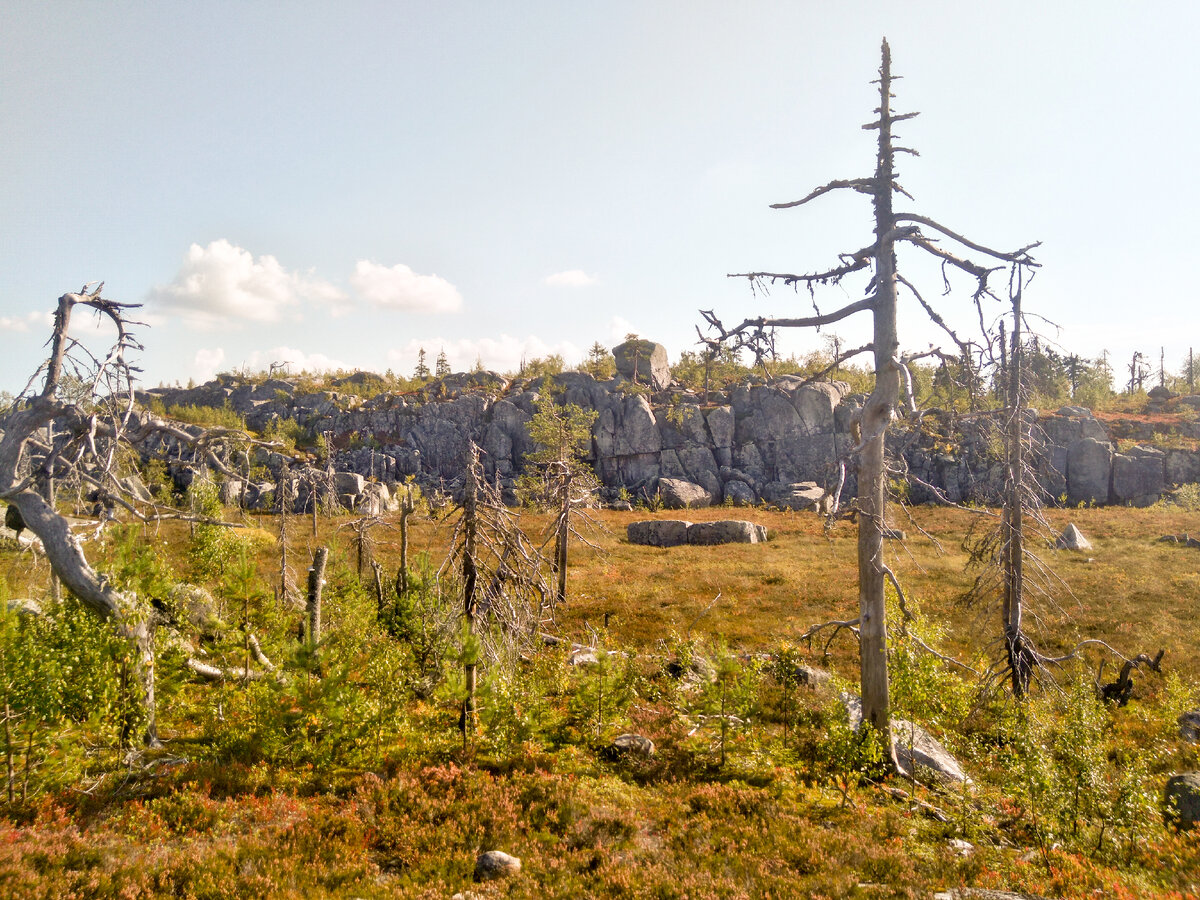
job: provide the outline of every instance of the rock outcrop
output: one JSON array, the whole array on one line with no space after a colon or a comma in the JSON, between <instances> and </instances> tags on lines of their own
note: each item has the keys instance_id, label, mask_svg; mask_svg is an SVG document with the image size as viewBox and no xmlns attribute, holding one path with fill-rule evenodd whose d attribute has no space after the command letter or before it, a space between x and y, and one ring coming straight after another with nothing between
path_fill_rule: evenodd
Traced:
<instances>
[{"instance_id":1,"label":"rock outcrop","mask_svg":"<svg viewBox=\"0 0 1200 900\"><path fill-rule=\"evenodd\" d=\"M750 383L702 398L672 385L664 348L649 341L631 341L616 348L620 375L603 382L579 372L510 381L489 372L450 375L410 394L379 393L362 398L384 384L378 377L359 372L332 385L340 390L305 391L280 377L255 384L227 375L193 389L160 389L140 394L142 402L232 409L256 432L290 423L312 438L325 435L331 443L335 485L328 485L328 466L256 448L233 466L244 477L222 488L227 500L266 509L277 503L276 490L280 482L301 507L323 498L354 509L386 510L396 484L411 476L427 490L455 491L470 441L480 445L488 477L498 480L510 499L533 445L527 427L541 392L550 388L564 401L595 412L589 459L604 487L603 499L659 500L669 508L687 509L719 504L746 506L764 503L790 509L820 508L839 479L838 462L854 444L850 430L864 399L839 382L808 383L796 376L779 377L772 384ZM1200 480L1200 451L1129 444L1128 427L1110 429L1085 409L1068 406L1049 414L1026 411L1035 439L1030 459L1048 502L1148 505L1177 485ZM909 500L913 502L998 502L1003 489L1002 418L983 415L960 418L946 411L929 410L919 425L900 421L888 436L889 450L907 463ZM203 467L181 446L170 474L184 488ZM856 480L853 466L847 468L842 499L854 497Z\"/></svg>"}]
</instances>

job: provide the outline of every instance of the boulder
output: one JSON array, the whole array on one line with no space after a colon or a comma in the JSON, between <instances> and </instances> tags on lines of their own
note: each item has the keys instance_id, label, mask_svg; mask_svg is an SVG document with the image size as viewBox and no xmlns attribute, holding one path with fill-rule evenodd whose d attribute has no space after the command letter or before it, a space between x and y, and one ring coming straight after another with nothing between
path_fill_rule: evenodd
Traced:
<instances>
[{"instance_id":1,"label":"boulder","mask_svg":"<svg viewBox=\"0 0 1200 900\"><path fill-rule=\"evenodd\" d=\"M646 340L632 339L613 348L613 353L618 373L631 381L649 385L654 391L663 390L669 386L671 382L667 351L663 345Z\"/></svg>"},{"instance_id":2,"label":"boulder","mask_svg":"<svg viewBox=\"0 0 1200 900\"><path fill-rule=\"evenodd\" d=\"M730 520L723 520L689 525L687 533L688 543L695 545L712 545L732 543L764 543L767 539L767 532L764 526L746 521Z\"/></svg>"},{"instance_id":3,"label":"boulder","mask_svg":"<svg viewBox=\"0 0 1200 900\"><path fill-rule=\"evenodd\" d=\"M135 473L128 476L120 480L120 482L125 491L139 501L148 503L153 501L153 497L148 488L139 475Z\"/></svg>"},{"instance_id":4,"label":"boulder","mask_svg":"<svg viewBox=\"0 0 1200 900\"><path fill-rule=\"evenodd\" d=\"M1079 551L1092 550L1092 544L1073 523L1070 523L1057 539L1055 545L1057 549L1063 549Z\"/></svg>"},{"instance_id":5,"label":"boulder","mask_svg":"<svg viewBox=\"0 0 1200 900\"><path fill-rule=\"evenodd\" d=\"M579 647L572 650L568 657L567 662L569 666L578 667L583 667L596 665L600 664L596 649L588 647Z\"/></svg>"},{"instance_id":6,"label":"boulder","mask_svg":"<svg viewBox=\"0 0 1200 900\"><path fill-rule=\"evenodd\" d=\"M663 506L669 509L684 509L709 507L712 503L712 495L704 487L681 478L664 478L659 479L658 488Z\"/></svg>"},{"instance_id":7,"label":"boulder","mask_svg":"<svg viewBox=\"0 0 1200 900\"><path fill-rule=\"evenodd\" d=\"M631 733L625 733L614 738L609 747L609 755L614 758L631 757L649 758L655 754L656 750L654 742L645 736Z\"/></svg>"},{"instance_id":8,"label":"boulder","mask_svg":"<svg viewBox=\"0 0 1200 900\"><path fill-rule=\"evenodd\" d=\"M1164 476L1167 484L1174 486L1200 481L1200 452L1182 449L1167 449L1164 455Z\"/></svg>"},{"instance_id":9,"label":"boulder","mask_svg":"<svg viewBox=\"0 0 1200 900\"><path fill-rule=\"evenodd\" d=\"M700 485L708 492L710 503L719 502L722 496L722 484L716 459L709 447L697 445L688 445L677 450L677 456L690 481Z\"/></svg>"},{"instance_id":10,"label":"boulder","mask_svg":"<svg viewBox=\"0 0 1200 900\"><path fill-rule=\"evenodd\" d=\"M772 482L763 487L764 499L778 507L795 510L818 510L826 493L823 487L812 481L790 483Z\"/></svg>"},{"instance_id":11,"label":"boulder","mask_svg":"<svg viewBox=\"0 0 1200 900\"><path fill-rule=\"evenodd\" d=\"M1086 437L1069 444L1067 451L1067 492L1069 503L1107 504L1110 488L1113 452L1110 443Z\"/></svg>"},{"instance_id":12,"label":"boulder","mask_svg":"<svg viewBox=\"0 0 1200 900\"><path fill-rule=\"evenodd\" d=\"M335 490L339 494L346 494L357 495L362 493L365 481L362 475L351 472L335 472L334 477Z\"/></svg>"},{"instance_id":13,"label":"boulder","mask_svg":"<svg viewBox=\"0 0 1200 900\"><path fill-rule=\"evenodd\" d=\"M1180 715L1178 719L1178 723L1180 727L1180 737L1191 743L1200 743L1200 710L1186 712Z\"/></svg>"},{"instance_id":14,"label":"boulder","mask_svg":"<svg viewBox=\"0 0 1200 900\"><path fill-rule=\"evenodd\" d=\"M43 610L39 602L35 600L27 598L15 598L7 600L7 612L18 614L18 616L35 618L43 615Z\"/></svg>"},{"instance_id":15,"label":"boulder","mask_svg":"<svg viewBox=\"0 0 1200 900\"><path fill-rule=\"evenodd\" d=\"M931 772L942 782L968 783L969 779L956 760L932 735L916 724L902 719L893 719L891 725L893 745L900 771L907 777L919 780L922 770ZM861 698L849 693L842 695L842 701L846 708L851 728L857 730L863 723Z\"/></svg>"},{"instance_id":16,"label":"boulder","mask_svg":"<svg viewBox=\"0 0 1200 900\"><path fill-rule=\"evenodd\" d=\"M513 876L521 871L521 859L501 851L491 850L480 854L477 860L474 872L475 881L484 881Z\"/></svg>"},{"instance_id":17,"label":"boulder","mask_svg":"<svg viewBox=\"0 0 1200 900\"><path fill-rule=\"evenodd\" d=\"M675 520L646 520L632 523L627 526L627 539L634 544L661 547L670 547L688 544L688 530L691 523Z\"/></svg>"},{"instance_id":18,"label":"boulder","mask_svg":"<svg viewBox=\"0 0 1200 900\"><path fill-rule=\"evenodd\" d=\"M223 481L218 484L218 495L221 503L225 506L234 506L239 505L243 489L243 483L240 479L230 478Z\"/></svg>"},{"instance_id":19,"label":"boulder","mask_svg":"<svg viewBox=\"0 0 1200 900\"><path fill-rule=\"evenodd\" d=\"M1181 830L1190 830L1200 824L1200 772L1193 771L1172 776L1167 782L1164 792L1162 809L1165 823Z\"/></svg>"}]
</instances>

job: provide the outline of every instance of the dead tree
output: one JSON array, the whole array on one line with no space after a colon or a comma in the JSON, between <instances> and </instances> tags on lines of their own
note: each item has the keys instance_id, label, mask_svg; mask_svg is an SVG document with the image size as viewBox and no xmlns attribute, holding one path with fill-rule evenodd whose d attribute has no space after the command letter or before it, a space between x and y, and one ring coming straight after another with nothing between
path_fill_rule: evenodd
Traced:
<instances>
[{"instance_id":1,"label":"dead tree","mask_svg":"<svg viewBox=\"0 0 1200 900\"><path fill-rule=\"evenodd\" d=\"M1036 417L1028 404L1030 389L1025 362L1026 343L1036 348L1037 336L1028 341L1023 292L1031 272L1027 262L1013 263L1009 283L1011 333L1007 335L1001 318L998 339L1001 351L998 369L1003 385L1005 406L1002 410L1005 453L1005 482L999 525L976 538L969 536L966 544L972 565L984 568L965 598L972 603L989 603L999 594L1003 660L990 669L990 677L1009 679L1013 696L1019 700L1027 696L1035 678L1052 682L1051 668L1077 658L1084 647L1100 647L1124 663L1118 682L1101 686L1097 674L1097 690L1102 699L1126 703L1132 691L1131 670L1144 663L1154 672L1161 672L1162 650L1152 659L1144 653L1130 659L1108 644L1094 640L1083 641L1064 656L1050 657L1041 651L1024 626L1031 598L1055 609L1054 593L1070 593L1069 587L1030 547L1030 531L1040 534L1044 545L1056 536L1043 514L1043 494L1030 461Z\"/></svg>"},{"instance_id":2,"label":"dead tree","mask_svg":"<svg viewBox=\"0 0 1200 900\"><path fill-rule=\"evenodd\" d=\"M329 551L327 547L322 546L315 551L313 562L308 573L308 587L306 603L305 642L309 649L315 654L321 641L322 633L321 607L323 590L326 583L325 574Z\"/></svg>"},{"instance_id":3,"label":"dead tree","mask_svg":"<svg viewBox=\"0 0 1200 900\"><path fill-rule=\"evenodd\" d=\"M839 355L838 364L867 349L873 353L875 384L855 425L857 443L847 454L858 459L858 526L859 616L855 622L860 640L863 719L881 734L885 746L891 746L885 584L895 578L883 558L888 469L885 453L885 435L900 406L902 383L910 415L918 415L908 366L915 357L900 355L897 322L898 287L902 285L955 344L964 359L969 359L972 350L897 270L897 249L909 245L922 249L942 263L944 287L949 290L948 270L958 270L974 279L973 299L982 319L982 301L995 297L988 285L989 275L1009 265L1036 266L1028 253L1037 243L1011 252L997 251L977 243L925 216L893 210L894 195L911 198L897 181L895 154L917 152L895 144L893 126L918 114L893 112L890 50L886 41L882 42L877 118L862 128L877 131L877 161L873 176L828 182L797 201L772 205L780 210L798 207L835 190L851 190L871 197L876 219L872 243L854 252L842 254L836 267L807 274L752 272L729 276L749 279L753 287L767 292L773 284L808 288L815 300L815 287L839 283L856 272L872 272L863 298L824 314L814 306L814 315L797 318L756 317L727 328L711 309L701 313L712 331L700 338L711 346L726 343L753 349L759 361L774 352L775 328L818 328L867 312L873 319L873 341L865 347ZM990 261L984 265L941 245L944 239Z\"/></svg>"},{"instance_id":4,"label":"dead tree","mask_svg":"<svg viewBox=\"0 0 1200 900\"><path fill-rule=\"evenodd\" d=\"M114 507L143 522L166 518L211 521L134 498L117 477L117 450L122 443L147 447L154 437L170 437L193 448L197 460L228 477L237 477L224 462L221 451L230 440L247 441L245 433L228 429L206 429L174 423L135 408L132 382L137 371L126 355L142 348L131 332L138 324L126 317L135 304L123 304L101 297L102 285L62 295L57 303L48 356L0 424L0 499L6 500L24 524L40 540L55 578L102 620L109 622L129 646L128 681L143 720L143 739L148 746L157 745L154 675L153 633L159 618L149 600L117 589L108 578L92 569L78 536L48 498L47 485L55 480L77 480ZM96 355L69 335L75 307L85 307L111 322L117 334L106 354Z\"/></svg>"},{"instance_id":5,"label":"dead tree","mask_svg":"<svg viewBox=\"0 0 1200 900\"><path fill-rule=\"evenodd\" d=\"M408 592L409 585L408 549L409 539L409 519L415 510L415 504L412 485L405 485L403 489L403 495L400 499L400 560L396 580L396 592L398 596L402 597Z\"/></svg>"},{"instance_id":6,"label":"dead tree","mask_svg":"<svg viewBox=\"0 0 1200 900\"><path fill-rule=\"evenodd\" d=\"M478 445L469 444L465 480L450 543L452 549L438 572L440 578L457 567L461 582L464 639L463 658L464 692L459 721L465 743L475 727L478 669L481 658L494 663L505 657L514 658L533 643L553 608L554 594L545 577L547 562L538 548L534 547L520 527L517 515L504 504L497 486L486 479Z\"/></svg>"},{"instance_id":7,"label":"dead tree","mask_svg":"<svg viewBox=\"0 0 1200 900\"><path fill-rule=\"evenodd\" d=\"M25 526L40 539L55 576L90 610L112 625L129 646L131 681L144 717L144 742L157 746L154 687L153 610L133 596L117 590L107 578L93 570L68 522L38 489L33 475L22 476L23 465L36 450L43 453L42 469L53 473L58 467L80 462L88 450L103 463L103 454L97 443L97 435L112 436L129 422L128 410L132 407L131 367L124 354L141 347L131 334L125 311L131 307L101 297L102 284L89 292L87 285L77 293L64 294L58 299L48 359L40 371L46 373L40 391L27 393L4 420L0 446L0 496L17 509ZM89 307L115 324L118 336L104 360L90 355L68 335L72 314L77 306ZM60 388L69 367L92 374L91 384L108 399L126 397L125 415L103 417L96 413L86 414L75 404L60 397ZM68 424L68 431L84 427L89 435L76 458L63 458L63 450L72 446L69 441L61 447L41 445L38 435L53 424ZM85 358L79 362L72 352L84 353ZM93 481L103 476L91 473Z\"/></svg>"}]
</instances>

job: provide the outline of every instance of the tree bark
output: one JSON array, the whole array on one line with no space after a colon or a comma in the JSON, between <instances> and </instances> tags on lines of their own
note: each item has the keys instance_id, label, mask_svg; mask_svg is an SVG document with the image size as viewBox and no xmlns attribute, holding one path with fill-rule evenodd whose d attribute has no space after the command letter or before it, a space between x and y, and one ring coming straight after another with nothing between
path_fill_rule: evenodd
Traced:
<instances>
[{"instance_id":1,"label":"tree bark","mask_svg":"<svg viewBox=\"0 0 1200 900\"><path fill-rule=\"evenodd\" d=\"M1022 630L1024 594L1024 514L1025 500L1023 494L1026 465L1024 457L1025 433L1022 381L1023 374L1022 303L1021 276L1018 272L1017 288L1012 297L1013 325L1009 356L1008 403L1010 417L1007 430L1007 463L1006 494L1002 517L1001 559L1004 583L1002 610L1005 646L1014 697L1021 698L1027 694L1033 664L1032 655Z\"/></svg>"},{"instance_id":2,"label":"tree bark","mask_svg":"<svg viewBox=\"0 0 1200 900\"><path fill-rule=\"evenodd\" d=\"M899 399L898 343L896 321L897 292L892 210L893 170L890 51L885 40L882 49L877 167L874 182L876 253L876 288L873 319L874 328L875 386L863 408L862 427L864 442L860 455L858 560L859 564L860 654L863 720L879 732L895 763L891 745L884 560L882 554L886 512L886 491L885 436Z\"/></svg>"},{"instance_id":3,"label":"tree bark","mask_svg":"<svg viewBox=\"0 0 1200 900\"><path fill-rule=\"evenodd\" d=\"M321 638L321 605L322 593L325 583L325 573L329 552L328 547L321 546L315 553L313 563L308 575L307 620L306 641L309 647L315 652Z\"/></svg>"},{"instance_id":4,"label":"tree bark","mask_svg":"<svg viewBox=\"0 0 1200 900\"><path fill-rule=\"evenodd\" d=\"M473 644L476 622L478 569L476 560L478 535L478 449L473 443L470 448L464 492L464 536L462 566L464 609L464 624L467 641L472 645L465 648L464 673L464 697L460 723L465 747L468 734L474 732L476 717L477 666Z\"/></svg>"}]
</instances>

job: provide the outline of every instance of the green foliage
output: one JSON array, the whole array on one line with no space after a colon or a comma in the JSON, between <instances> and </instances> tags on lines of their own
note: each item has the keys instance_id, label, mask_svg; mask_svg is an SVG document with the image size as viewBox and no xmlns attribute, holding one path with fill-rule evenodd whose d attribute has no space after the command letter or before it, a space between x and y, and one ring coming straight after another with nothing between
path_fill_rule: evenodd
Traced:
<instances>
[{"instance_id":1,"label":"green foliage","mask_svg":"<svg viewBox=\"0 0 1200 900\"><path fill-rule=\"evenodd\" d=\"M1193 512L1200 511L1200 483L1192 482L1178 487L1158 501L1158 505L1178 507Z\"/></svg>"},{"instance_id":2,"label":"green foliage","mask_svg":"<svg viewBox=\"0 0 1200 900\"><path fill-rule=\"evenodd\" d=\"M567 724L575 729L580 739L600 742L611 725L619 719L637 694L637 678L631 654L610 652L600 649L595 651L596 662L577 666L573 670L573 686L568 703Z\"/></svg>"},{"instance_id":3,"label":"green foliage","mask_svg":"<svg viewBox=\"0 0 1200 900\"><path fill-rule=\"evenodd\" d=\"M189 556L192 578L199 583L218 584L249 551L249 543L245 535L237 529L222 525L202 522L195 525L191 539ZM217 484L205 479L196 479L188 489L189 504L195 514L214 520L219 519L222 509L218 496Z\"/></svg>"},{"instance_id":4,"label":"green foliage","mask_svg":"<svg viewBox=\"0 0 1200 900\"><path fill-rule=\"evenodd\" d=\"M586 410L574 404L561 404L554 394L552 381L545 379L535 405L536 410L526 427L536 448L524 457L528 472L518 479L518 496L526 503L546 507L562 505L564 482L570 480L572 496L587 497L598 487L593 471L586 461L591 451L591 429L597 417L596 410Z\"/></svg>"},{"instance_id":5,"label":"green foliage","mask_svg":"<svg viewBox=\"0 0 1200 900\"><path fill-rule=\"evenodd\" d=\"M414 371L413 378L418 381L425 382L431 378L431 373L426 361L426 351L422 346L419 350L417 363Z\"/></svg>"},{"instance_id":6,"label":"green foliage","mask_svg":"<svg viewBox=\"0 0 1200 900\"><path fill-rule=\"evenodd\" d=\"M845 707L841 700L832 700L823 710L824 735L817 745L816 762L819 772L834 785L841 794L843 806L848 802L851 789L862 779L876 777L883 772L887 751L876 730L869 727L851 728Z\"/></svg>"},{"instance_id":7,"label":"green foliage","mask_svg":"<svg viewBox=\"0 0 1200 900\"><path fill-rule=\"evenodd\" d=\"M113 546L112 561L108 568L109 575L118 589L127 592L133 592L143 599L165 598L177 581L166 556L155 543L166 543L161 539L156 539L152 532L132 524L117 526L112 531Z\"/></svg>"},{"instance_id":8,"label":"green foliage","mask_svg":"<svg viewBox=\"0 0 1200 900\"><path fill-rule=\"evenodd\" d=\"M903 622L903 627L891 629L888 651L888 666L893 715L942 729L955 729L966 719L976 698L978 689L930 651L939 647L944 641L944 628L923 616L917 597L908 597L908 611L911 618L906 621L900 609L897 597L889 585L888 593L888 617L891 622Z\"/></svg>"},{"instance_id":9,"label":"green foliage","mask_svg":"<svg viewBox=\"0 0 1200 900\"><path fill-rule=\"evenodd\" d=\"M210 427L222 427L245 431L247 426L244 417L233 410L227 401L222 407L216 407L193 405L172 405L166 410L166 414L170 417L185 423Z\"/></svg>"},{"instance_id":10,"label":"green foliage","mask_svg":"<svg viewBox=\"0 0 1200 900\"><path fill-rule=\"evenodd\" d=\"M451 374L451 369L446 355L443 348L439 353L436 361L434 374L436 378L443 378Z\"/></svg>"},{"instance_id":11,"label":"green foliage","mask_svg":"<svg viewBox=\"0 0 1200 900\"><path fill-rule=\"evenodd\" d=\"M113 746L117 745L122 708L118 663L127 646L74 599L46 606L41 615L21 614L8 609L7 585L0 579L0 712L5 718L0 736L7 768L15 776L0 788L0 802L24 801L46 790L60 789L78 779L86 762L85 734Z\"/></svg>"},{"instance_id":12,"label":"green foliage","mask_svg":"<svg viewBox=\"0 0 1200 900\"><path fill-rule=\"evenodd\" d=\"M522 359L519 370L515 373L515 377L534 379L561 374L565 369L565 359L559 354L550 354L545 357L536 357L530 360ZM508 374L513 378L513 373Z\"/></svg>"},{"instance_id":13,"label":"green foliage","mask_svg":"<svg viewBox=\"0 0 1200 900\"><path fill-rule=\"evenodd\" d=\"M408 590L396 595L392 606L383 610L381 621L388 634L401 643L410 655L410 662L405 679L415 693L428 697L445 676L445 668L456 633L459 610L455 601L458 593L453 581L443 582L439 580L427 552L421 552L409 567Z\"/></svg>"},{"instance_id":14,"label":"green foliage","mask_svg":"<svg viewBox=\"0 0 1200 900\"><path fill-rule=\"evenodd\" d=\"M294 452L298 445L307 440L308 436L307 429L296 420L288 418L277 418L271 422L261 435L263 440L280 444L282 451L287 453Z\"/></svg>"},{"instance_id":15,"label":"green foliage","mask_svg":"<svg viewBox=\"0 0 1200 900\"><path fill-rule=\"evenodd\" d=\"M579 371L587 373L597 380L608 380L616 375L616 365L614 356L608 348L599 342L595 342L589 350L586 359L579 365Z\"/></svg>"},{"instance_id":16,"label":"green foliage","mask_svg":"<svg viewBox=\"0 0 1200 900\"><path fill-rule=\"evenodd\" d=\"M1004 769L1012 774L1004 789L1015 803L1020 823L1045 856L1048 848L1058 843L1089 855L1118 862L1130 860L1139 842L1150 840L1160 827L1157 789L1150 776L1158 751L1153 747L1112 747L1113 710L1100 703L1086 672L1081 672L1065 694L1020 707L1013 715L1003 756Z\"/></svg>"}]
</instances>

